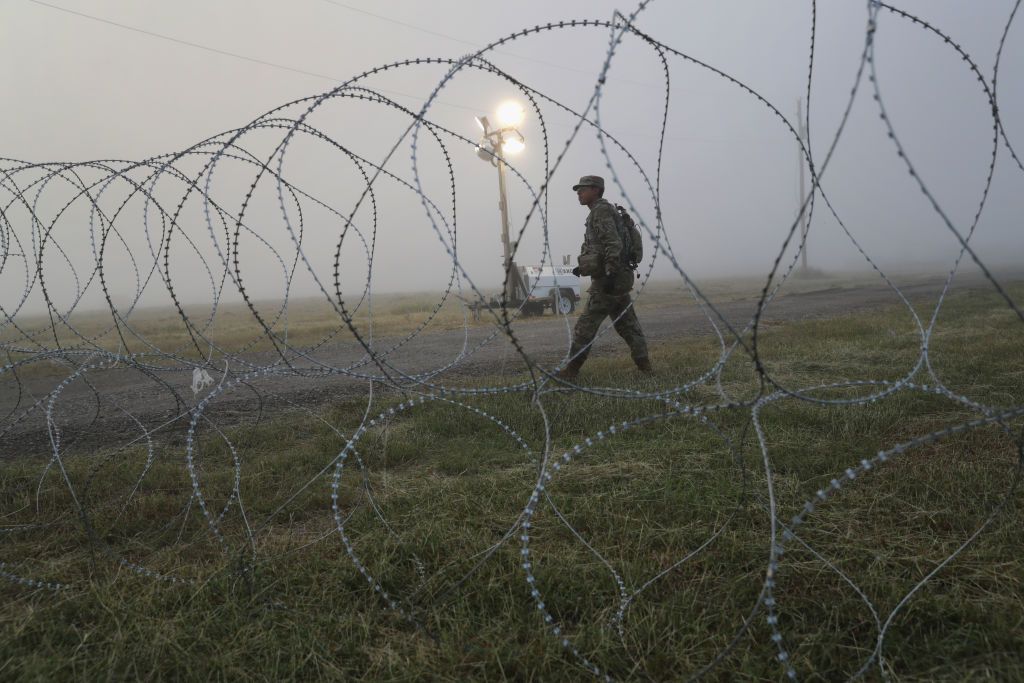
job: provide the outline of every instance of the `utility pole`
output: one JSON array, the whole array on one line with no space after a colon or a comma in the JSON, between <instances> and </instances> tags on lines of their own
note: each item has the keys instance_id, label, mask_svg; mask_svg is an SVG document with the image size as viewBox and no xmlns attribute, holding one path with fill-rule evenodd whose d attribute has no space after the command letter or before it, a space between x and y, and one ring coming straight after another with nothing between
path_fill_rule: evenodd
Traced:
<instances>
[{"instance_id":1,"label":"utility pole","mask_svg":"<svg viewBox=\"0 0 1024 683\"><path fill-rule=\"evenodd\" d=\"M496 157L498 173L499 191L499 207L501 218L501 239L503 247L503 265L505 274L504 287L504 298L506 302L512 302L519 299L516 286L517 280L516 275L513 271L512 254L509 233L509 220L506 173L506 166L500 157Z\"/></svg>"},{"instance_id":2,"label":"utility pole","mask_svg":"<svg viewBox=\"0 0 1024 683\"><path fill-rule=\"evenodd\" d=\"M525 141L522 135L516 127L521 123L524 113L521 106L514 102L506 102L499 107L497 112L498 128L492 128L487 116L474 117L482 133L482 138L476 147L479 158L497 167L499 187L499 208L501 219L501 238L503 249L503 266L504 270L503 299L508 304L522 300L521 292L525 289L522 285L519 273L512 259L512 248L510 237L506 165L503 160L503 155L519 153L524 147Z\"/></svg>"},{"instance_id":3,"label":"utility pole","mask_svg":"<svg viewBox=\"0 0 1024 683\"><path fill-rule=\"evenodd\" d=\"M807 243L808 229L808 206L801 212L801 264L802 272L806 275L808 271L808 247ZM805 200L805 160L803 149L798 149L799 177L799 199L801 207ZM808 144L808 133L802 113L802 98L798 98L797 109L798 132L800 140L806 148Z\"/></svg>"}]
</instances>

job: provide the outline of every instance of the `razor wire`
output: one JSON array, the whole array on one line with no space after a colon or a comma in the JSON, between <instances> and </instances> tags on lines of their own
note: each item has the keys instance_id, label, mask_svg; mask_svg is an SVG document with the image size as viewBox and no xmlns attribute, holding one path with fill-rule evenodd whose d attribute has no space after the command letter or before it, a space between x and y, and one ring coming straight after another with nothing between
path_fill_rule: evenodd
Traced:
<instances>
[{"instance_id":1,"label":"razor wire","mask_svg":"<svg viewBox=\"0 0 1024 683\"><path fill-rule=\"evenodd\" d=\"M1024 312L971 246L991 189L1001 149L1024 171L997 105L997 79L1002 52L1020 3L1015 3L999 41L990 78L951 36L915 15L876 0L868 0L863 46L843 113L830 136L811 120L817 21L817 2L811 1L804 140L776 105L741 80L642 31L635 23L650 2L644 0L628 15L557 22L519 30L459 58L431 57L396 61L364 72L328 91L281 105L252 121L174 153L144 159L48 164L0 158L0 275L17 274L22 291L3 291L0 348L8 358L0 373L10 404L0 421L0 443L16 444L26 433L45 439L48 457L38 484L53 470L63 479L87 544L116 566L154 580L190 584L196 578L154 569L118 550L93 525L100 505L88 498L94 476L120 453L141 443L147 455L115 520L119 520L158 460L163 435L183 429L182 462L189 489L184 516L196 505L218 552L244 577L265 561L256 539L293 501L318 482L329 484L333 530L353 568L381 599L381 605L433 638L431 630L353 544L341 485L346 475L358 479L367 504L390 538L398 538L368 483L371 468L361 456L361 443L376 427L428 405L448 406L496 427L536 466L535 484L523 492L524 506L494 544L476 554L474 568L442 590L446 600L500 549L519 540L522 574L542 627L586 670L608 681L619 666L584 653L544 599L549 589L535 571L532 531L536 514L548 510L609 574L617 589L611 624L626 651L626 615L640 594L712 545L751 499L764 510L770 527L760 594L727 645L710 663L685 675L695 679L713 671L758 620L767 625L783 676L798 679L778 593L787 550L798 545L822 561L865 603L875 624L875 645L850 678L889 677L884 645L890 626L915 593L990 527L1013 498L1024 462L1023 405L984 405L947 387L932 361L931 343L943 304L966 256L1022 323ZM512 245L512 261L528 228L539 225L543 239L542 265L554 264L548 232L548 193L570 151L584 134L594 134L613 184L655 252L640 279L634 300L642 299L658 262L670 269L705 316L719 347L713 364L657 390L576 384L557 375L572 358L538 358L520 338L526 304L501 299L492 307L460 257L455 156L474 150L476 142L430 117L444 89L468 73L498 79L522 94L539 126L544 158L540 183L495 151L531 200ZM812 183L779 247L751 318L741 327L730 320L679 264L661 207L663 155L670 107L672 69L679 64L711 74L763 108L800 149ZM997 427L1013 442L1020 457L1007 493L963 543L917 583L888 614L881 613L858 585L797 534L839 492L914 449L982 427ZM689 420L714 433L745 479L744 492L727 518L688 553L636 587L630 584L559 508L548 490L560 475L596 447L647 426ZM847 379L809 386L787 386L763 363L762 320L806 248L798 229L804 216L811 227L817 211L826 213L905 308L919 340L919 354L898 380ZM874 50L880 31L901 21L946 45L974 78L991 115L992 145L984 186L970 225L958 227L922 178L887 111ZM826 173L855 105L867 90L897 158L960 247L929 318L922 319L902 290L863 248L830 199ZM840 471L788 521L779 517L771 436L760 417L767 407L784 402L846 407L875 404L901 393L941 397L977 417L876 451ZM248 514L240 485L248 464L230 429L238 421L216 415L214 408L244 391L243 412L261 419L267 402L283 403L323 425L344 442L314 477L262 520ZM404 335L378 337L374 330L374 266L382 228L378 195L386 187L412 197L450 264L444 291L425 317ZM603 32L609 37L601 68L586 105L579 111L491 63L488 54L528 36L579 31ZM661 65L664 89L655 166L649 170L602 122L602 100L609 71L626 40L650 50ZM576 392L599 398L659 404L658 412L618 421L558 453L549 406L554 397ZM317 113L339 102L360 103L402 117L405 127L379 159L371 158L314 125ZM352 205L341 209L291 179L296 145L315 140L349 163L364 185ZM403 368L398 352L431 336L430 326L444 307L470 305L487 314L487 333L474 340L467 306L457 340L445 340L447 357L429 369ZM66 469L67 431L102 437L112 409L135 434L102 458L82 487L75 486ZM290 339L289 308L294 280L308 275L336 318L317 341L299 344ZM344 380L367 404L351 433L319 414L313 402L297 400L297 390L328 381ZM402 105L370 86L377 75L439 68L445 71L418 111ZM162 287L183 334L174 347L153 343L133 320L149 293ZM529 376L513 383L479 387L456 380L488 353L507 344ZM232 483L227 501L215 508L203 482L200 434L211 435L229 454ZM472 398L521 394L543 425L543 439L532 443L510 419L472 405ZM226 295L238 295L259 331L235 349L218 340L216 327ZM765 489L752 494L741 451L716 420L743 414L760 456ZM339 225L329 273L318 269L306 245L313 210L327 212ZM259 303L242 264L260 249L275 263L280 295L270 308ZM722 379L727 363L743 355L753 364L759 387L753 397L730 396ZM91 263L82 270L60 234L85 206ZM265 187L271 187L279 223L272 227L291 247L275 246L256 225L254 201ZM118 377L137 376L136 394L173 398L173 410L149 414L118 392ZM36 578L0 555L0 577L30 589L69 590L76 584ZM100 330L81 329L73 318L88 294L100 290L110 321ZM237 212L230 209L219 186L228 167L252 172ZM196 317L178 290L183 277L198 277L209 286L208 312ZM552 143L546 119L554 112L572 117L575 124L563 145ZM354 292L344 289L341 276L352 268L350 252L362 259L366 278ZM107 264L115 250L127 254L128 303L114 301L126 275ZM33 295L44 299L49 324L30 326L26 312ZM0 527L0 538L46 531L46 523ZM74 386L92 407L61 415ZM30 377L34 367L65 367L59 382ZM356 357L339 363L328 351L339 343L354 343ZM810 130L830 142L823 158L811 153ZM716 402L692 403L695 388L713 388ZM181 252L199 262L195 274L181 274ZM224 534L225 520L242 525L241 541ZM443 176L448 196L441 197L426 185ZM70 273L71 292L58 292L54 280ZM379 409L381 392L401 398L398 404ZM397 170L397 156L409 150L408 169ZM258 152L265 136L274 136L270 151ZM132 248L133 234L143 236L145 250ZM440 171L424 158L439 155ZM47 216L43 202L59 207Z\"/></svg>"}]
</instances>

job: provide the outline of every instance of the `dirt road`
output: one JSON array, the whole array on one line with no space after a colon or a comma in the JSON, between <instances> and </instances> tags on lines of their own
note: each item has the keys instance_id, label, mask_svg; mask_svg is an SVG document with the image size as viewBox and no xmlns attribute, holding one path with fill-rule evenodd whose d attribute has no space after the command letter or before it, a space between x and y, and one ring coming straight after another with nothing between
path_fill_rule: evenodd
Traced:
<instances>
[{"instance_id":1,"label":"dirt road","mask_svg":"<svg viewBox=\"0 0 1024 683\"><path fill-rule=\"evenodd\" d=\"M19 380L10 372L0 375L0 454L5 456L52 451L51 431L47 428L46 408L52 401L54 422L59 426L60 447L80 449L122 444L155 430L164 436L178 434L188 425L189 411L210 389L192 393L193 368L177 365L156 371L122 366L94 369L62 386L62 377L31 377ZM285 364L277 354L251 354L227 365L227 374L212 372L211 379L230 388L209 405L206 413L221 426L249 423L290 407L315 407L339 398L366 395L368 376L381 375L380 367L369 361L364 348L351 338L320 349L310 358L290 353ZM478 324L464 330L426 331L393 349L402 338L376 339L373 349L388 352L383 360L391 377L410 376L433 385L455 384L475 376L519 374L527 366L507 336L492 325ZM884 284L830 287L794 294L780 294L764 311L765 324L855 313L900 304L899 296ZM707 315L688 294L681 292L678 297L659 297L664 302L652 307L641 298L637 313L652 345L667 343L682 336L714 334ZM535 362L550 369L563 358L569 346L574 315L567 319L549 315L517 321L511 326L520 347ZM901 292L927 317L942 287L941 277L901 285ZM756 309L758 297L750 296L714 304L720 314L739 330L750 320ZM594 356L627 353L623 342L610 329L595 343ZM957 289L991 286L979 278L958 280ZM252 375L254 368L273 366Z\"/></svg>"}]
</instances>

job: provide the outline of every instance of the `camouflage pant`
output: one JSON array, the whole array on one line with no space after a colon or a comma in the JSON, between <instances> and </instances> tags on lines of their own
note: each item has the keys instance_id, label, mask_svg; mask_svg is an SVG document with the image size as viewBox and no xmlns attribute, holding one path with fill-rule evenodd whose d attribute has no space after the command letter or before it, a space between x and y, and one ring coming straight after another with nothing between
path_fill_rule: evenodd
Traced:
<instances>
[{"instance_id":1,"label":"camouflage pant","mask_svg":"<svg viewBox=\"0 0 1024 683\"><path fill-rule=\"evenodd\" d=\"M614 320L615 331L628 343L634 361L648 356L646 340L634 310L629 294L608 294L597 291L591 291L582 313L576 323L571 350L571 356L578 358L577 363L583 363L589 352L589 348L576 356L577 352L586 347L593 341L603 320L609 316Z\"/></svg>"}]
</instances>

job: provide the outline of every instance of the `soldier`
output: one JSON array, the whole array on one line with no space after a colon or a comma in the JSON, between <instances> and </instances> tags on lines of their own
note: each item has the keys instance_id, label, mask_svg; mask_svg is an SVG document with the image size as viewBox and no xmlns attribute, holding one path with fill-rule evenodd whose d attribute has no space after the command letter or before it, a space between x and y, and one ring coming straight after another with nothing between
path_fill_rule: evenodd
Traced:
<instances>
[{"instance_id":1,"label":"soldier","mask_svg":"<svg viewBox=\"0 0 1024 683\"><path fill-rule=\"evenodd\" d=\"M609 201L603 199L604 180L601 176L586 175L573 188L580 204L588 207L590 212L585 222L585 233L578 264L573 273L578 276L590 276L592 281L587 302L575 326L569 364L556 375L561 379L575 379L589 352L589 347L605 317L613 318L615 330L628 344L634 361L641 372L649 375L653 371L648 355L647 344L629 296L634 277L623 250L616 209Z\"/></svg>"}]
</instances>

